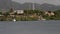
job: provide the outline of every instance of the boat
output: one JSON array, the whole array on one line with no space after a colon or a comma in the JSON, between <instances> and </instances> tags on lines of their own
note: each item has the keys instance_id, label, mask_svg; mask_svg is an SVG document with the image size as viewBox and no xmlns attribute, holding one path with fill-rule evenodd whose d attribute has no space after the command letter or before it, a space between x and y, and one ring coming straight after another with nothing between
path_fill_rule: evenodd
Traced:
<instances>
[{"instance_id":1,"label":"boat","mask_svg":"<svg viewBox=\"0 0 60 34\"><path fill-rule=\"evenodd\" d=\"M14 23L16 20L17 19L13 19Z\"/></svg>"}]
</instances>

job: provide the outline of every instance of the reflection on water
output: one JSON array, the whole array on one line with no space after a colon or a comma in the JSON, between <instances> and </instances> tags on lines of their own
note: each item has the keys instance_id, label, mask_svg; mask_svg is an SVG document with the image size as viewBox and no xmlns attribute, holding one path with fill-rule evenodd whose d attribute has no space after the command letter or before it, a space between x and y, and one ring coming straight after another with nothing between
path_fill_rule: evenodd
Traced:
<instances>
[{"instance_id":1,"label":"reflection on water","mask_svg":"<svg viewBox=\"0 0 60 34\"><path fill-rule=\"evenodd\" d=\"M23 21L11 22L12 21L8 22L9 21L0 22L0 34L60 34L60 21L56 21L52 20L53 21Z\"/></svg>"}]
</instances>

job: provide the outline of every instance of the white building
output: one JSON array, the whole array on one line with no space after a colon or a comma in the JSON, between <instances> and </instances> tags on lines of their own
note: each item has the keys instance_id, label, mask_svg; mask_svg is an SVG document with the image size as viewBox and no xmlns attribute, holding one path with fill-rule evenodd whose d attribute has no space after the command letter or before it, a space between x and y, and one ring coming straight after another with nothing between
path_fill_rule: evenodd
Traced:
<instances>
[{"instance_id":1,"label":"white building","mask_svg":"<svg viewBox=\"0 0 60 34\"><path fill-rule=\"evenodd\" d=\"M14 12L16 12L18 14L23 14L24 12L24 10L14 10Z\"/></svg>"}]
</instances>

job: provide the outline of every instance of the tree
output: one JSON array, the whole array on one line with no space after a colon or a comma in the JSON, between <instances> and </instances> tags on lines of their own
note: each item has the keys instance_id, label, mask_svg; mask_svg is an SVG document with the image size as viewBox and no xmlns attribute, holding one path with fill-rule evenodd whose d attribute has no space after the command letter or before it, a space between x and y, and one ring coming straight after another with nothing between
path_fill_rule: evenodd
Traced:
<instances>
[{"instance_id":1,"label":"tree","mask_svg":"<svg viewBox=\"0 0 60 34\"><path fill-rule=\"evenodd\" d=\"M13 12L14 11L12 7L9 12Z\"/></svg>"}]
</instances>

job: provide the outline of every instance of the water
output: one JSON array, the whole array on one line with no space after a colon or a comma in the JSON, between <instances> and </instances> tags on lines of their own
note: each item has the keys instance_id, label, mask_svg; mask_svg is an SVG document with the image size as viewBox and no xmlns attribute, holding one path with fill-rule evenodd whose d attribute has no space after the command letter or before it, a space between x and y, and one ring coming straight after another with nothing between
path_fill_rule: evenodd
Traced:
<instances>
[{"instance_id":1,"label":"water","mask_svg":"<svg viewBox=\"0 0 60 34\"><path fill-rule=\"evenodd\" d=\"M21 21L13 22L9 21L11 22L5 21L1 22L0 20L0 34L60 34L60 21L58 19L57 21L51 20L53 21L49 20L51 21Z\"/></svg>"}]
</instances>

